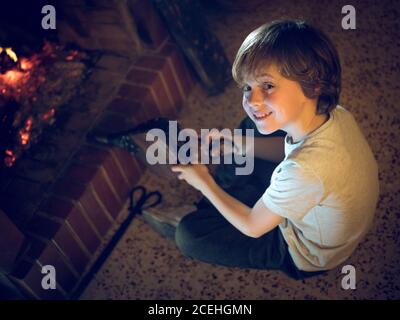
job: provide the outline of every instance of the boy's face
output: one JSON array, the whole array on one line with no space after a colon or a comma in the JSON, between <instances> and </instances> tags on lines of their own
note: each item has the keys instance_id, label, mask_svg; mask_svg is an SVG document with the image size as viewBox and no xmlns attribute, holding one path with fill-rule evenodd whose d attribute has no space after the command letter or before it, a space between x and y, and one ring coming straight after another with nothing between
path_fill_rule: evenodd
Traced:
<instances>
[{"instance_id":1,"label":"boy's face","mask_svg":"<svg viewBox=\"0 0 400 320\"><path fill-rule=\"evenodd\" d=\"M245 83L243 87L243 108L256 125L260 133L265 134L269 134L281 129L287 132L290 127L300 120L305 104L311 100L305 97L299 84L282 76L275 65L272 64L265 67L259 68L255 75L249 75L244 78Z\"/></svg>"}]
</instances>

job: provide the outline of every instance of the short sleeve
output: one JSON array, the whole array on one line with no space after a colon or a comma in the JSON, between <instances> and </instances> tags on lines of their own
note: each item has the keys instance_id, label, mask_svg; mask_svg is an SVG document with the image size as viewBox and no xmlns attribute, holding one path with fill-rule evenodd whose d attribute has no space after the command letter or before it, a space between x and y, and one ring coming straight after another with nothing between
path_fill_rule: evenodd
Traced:
<instances>
[{"instance_id":1,"label":"short sleeve","mask_svg":"<svg viewBox=\"0 0 400 320\"><path fill-rule=\"evenodd\" d=\"M322 181L314 174L312 170L304 167L295 162L291 161L287 163L282 162L275 170L272 176L270 185L262 196L262 200L268 209L274 213L290 220L302 220L309 211L320 203L324 192Z\"/></svg>"}]
</instances>

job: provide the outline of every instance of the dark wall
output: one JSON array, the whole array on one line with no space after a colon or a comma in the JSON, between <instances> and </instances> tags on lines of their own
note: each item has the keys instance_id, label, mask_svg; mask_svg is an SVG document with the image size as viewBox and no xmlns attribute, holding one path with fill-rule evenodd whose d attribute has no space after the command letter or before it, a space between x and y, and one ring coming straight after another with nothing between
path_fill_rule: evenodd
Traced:
<instances>
[{"instance_id":1,"label":"dark wall","mask_svg":"<svg viewBox=\"0 0 400 320\"><path fill-rule=\"evenodd\" d=\"M41 21L44 16L41 12L43 6L47 4L58 6L54 4L61 1L43 0L14 0L10 1L2 1L0 5L0 46L7 47L20 48L36 50L41 47L44 39L54 39L56 36L56 31L50 30L44 30L41 26Z\"/></svg>"}]
</instances>

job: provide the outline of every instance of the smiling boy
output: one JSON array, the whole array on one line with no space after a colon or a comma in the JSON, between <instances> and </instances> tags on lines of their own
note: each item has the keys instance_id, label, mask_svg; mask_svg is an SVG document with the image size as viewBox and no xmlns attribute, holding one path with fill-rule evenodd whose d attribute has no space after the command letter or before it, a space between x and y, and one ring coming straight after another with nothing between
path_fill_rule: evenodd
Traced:
<instances>
[{"instance_id":1,"label":"smiling boy","mask_svg":"<svg viewBox=\"0 0 400 320\"><path fill-rule=\"evenodd\" d=\"M207 205L187 215L180 221L175 234L176 244L185 255L211 263L234 267L282 270L294 278L303 278L337 267L350 256L371 226L379 193L378 170L376 161L366 140L351 113L338 104L341 87L341 69L338 54L332 43L322 32L302 21L276 21L262 26L250 33L239 49L232 70L234 78L243 89L243 108L258 130L264 137L255 138L253 147L254 156L277 164L264 191L248 185L242 185L235 191L229 192L217 184L204 164L174 166L172 170L180 173L178 178L183 179L203 193ZM286 133L283 138L272 134L280 130Z\"/></svg>"}]
</instances>

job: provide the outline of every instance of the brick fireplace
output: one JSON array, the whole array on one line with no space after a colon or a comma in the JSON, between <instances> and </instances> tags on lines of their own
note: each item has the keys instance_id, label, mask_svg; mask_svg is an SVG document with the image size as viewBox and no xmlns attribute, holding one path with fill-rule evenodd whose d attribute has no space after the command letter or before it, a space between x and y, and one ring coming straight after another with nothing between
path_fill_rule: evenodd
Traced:
<instances>
[{"instance_id":1,"label":"brick fireplace","mask_svg":"<svg viewBox=\"0 0 400 320\"><path fill-rule=\"evenodd\" d=\"M6 256L0 260L4 264L0 270L27 296L36 299L65 299L72 296L93 264L111 231L118 227L119 214L131 188L136 184L144 170L144 165L124 151L102 147L86 142L86 134L93 130L111 131L120 130L157 116L175 117L194 84L193 76L179 49L171 38L153 6L146 0L98 0L92 1L56 1L55 7L60 13L57 23L56 42L61 45L73 44L82 51L94 56L90 72L78 86L79 90L66 103L67 115L56 121L57 125L50 128L41 140L18 159L12 167L0 170L0 221L5 221L12 226L0 234L0 242L7 243ZM53 265L57 271L57 290L43 290L41 286L41 269L42 265Z\"/></svg>"}]
</instances>

